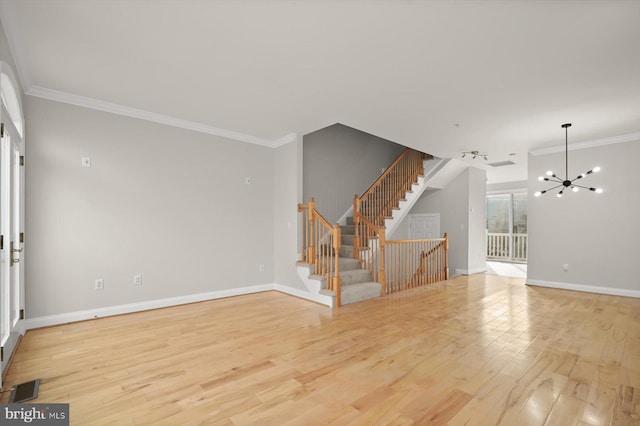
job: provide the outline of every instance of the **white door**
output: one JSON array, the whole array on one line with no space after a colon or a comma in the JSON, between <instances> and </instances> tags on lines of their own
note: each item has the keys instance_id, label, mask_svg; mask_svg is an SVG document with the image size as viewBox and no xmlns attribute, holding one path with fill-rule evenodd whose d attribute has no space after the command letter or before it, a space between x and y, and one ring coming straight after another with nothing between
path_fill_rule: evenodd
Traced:
<instances>
[{"instance_id":1,"label":"white door","mask_svg":"<svg viewBox=\"0 0 640 426\"><path fill-rule=\"evenodd\" d=\"M430 213L426 214L409 214L409 239L422 239L441 238L440 231L440 213Z\"/></svg>"},{"instance_id":2,"label":"white door","mask_svg":"<svg viewBox=\"0 0 640 426\"><path fill-rule=\"evenodd\" d=\"M0 306L0 354L2 371L4 371L10 356L13 352L20 336L24 333L24 254L23 250L24 236L23 228L24 222L24 168L23 141L12 122L8 120L1 124L0 167ZM3 106L2 116L6 117L6 111Z\"/></svg>"}]
</instances>

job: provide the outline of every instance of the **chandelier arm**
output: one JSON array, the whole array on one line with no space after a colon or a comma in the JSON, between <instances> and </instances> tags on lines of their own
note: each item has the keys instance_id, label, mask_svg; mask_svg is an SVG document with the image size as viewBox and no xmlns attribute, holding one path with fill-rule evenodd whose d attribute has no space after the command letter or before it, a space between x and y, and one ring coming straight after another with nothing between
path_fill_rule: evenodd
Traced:
<instances>
[{"instance_id":1,"label":"chandelier arm","mask_svg":"<svg viewBox=\"0 0 640 426\"><path fill-rule=\"evenodd\" d=\"M565 185L558 185L556 186L555 186L551 188L545 190L545 192L548 192L560 187L562 187Z\"/></svg>"},{"instance_id":2,"label":"chandelier arm","mask_svg":"<svg viewBox=\"0 0 640 426\"><path fill-rule=\"evenodd\" d=\"M590 190L590 187L588 187L576 184L572 184L571 186L577 187L585 189Z\"/></svg>"},{"instance_id":3,"label":"chandelier arm","mask_svg":"<svg viewBox=\"0 0 640 426\"><path fill-rule=\"evenodd\" d=\"M539 177L538 180L558 184L546 190L536 192L535 196L538 196L556 189L561 188L560 192L557 194L560 198L563 194L566 188L571 188L576 192L580 188L599 193L603 192L602 188L590 187L579 185L574 182L596 172L600 171L600 167L594 167L593 169L579 175L570 181L568 175L568 129L571 125L571 123L564 123L561 127L565 129L565 178L563 179L551 171L547 171L547 177Z\"/></svg>"}]
</instances>

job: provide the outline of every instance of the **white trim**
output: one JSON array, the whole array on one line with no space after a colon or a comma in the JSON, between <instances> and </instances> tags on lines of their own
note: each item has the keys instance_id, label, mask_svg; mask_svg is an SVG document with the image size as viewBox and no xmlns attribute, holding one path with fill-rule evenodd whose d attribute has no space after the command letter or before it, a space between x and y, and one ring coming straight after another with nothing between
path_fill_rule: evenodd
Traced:
<instances>
[{"instance_id":1,"label":"white trim","mask_svg":"<svg viewBox=\"0 0 640 426\"><path fill-rule=\"evenodd\" d=\"M252 294L269 291L276 291L325 305L327 305L327 297L320 294L315 295L308 292L283 285L274 283L203 293L167 298L94 309L26 319L23 326L26 330L110 316L137 312L154 309L163 308L198 302L243 295Z\"/></svg>"},{"instance_id":2,"label":"white trim","mask_svg":"<svg viewBox=\"0 0 640 426\"><path fill-rule=\"evenodd\" d=\"M640 291L636 290L632 290L615 288L596 286L577 284L556 282L539 280L527 279L526 284L529 285L537 286L560 289L593 293L639 298L640 298Z\"/></svg>"},{"instance_id":3,"label":"white trim","mask_svg":"<svg viewBox=\"0 0 640 426\"><path fill-rule=\"evenodd\" d=\"M274 290L274 284L262 284L253 286L189 295L167 298L114 306L40 317L25 319L25 329L31 329L80 321L103 317L130 313L191 303L261 292Z\"/></svg>"},{"instance_id":4,"label":"white trim","mask_svg":"<svg viewBox=\"0 0 640 426\"><path fill-rule=\"evenodd\" d=\"M16 2L8 1L0 1L0 20L2 24L11 55L14 61L15 70L23 90L31 85L31 76L28 72L25 66L26 62L20 54L26 50L21 48L21 40L17 16L15 9Z\"/></svg>"},{"instance_id":5,"label":"white trim","mask_svg":"<svg viewBox=\"0 0 640 426\"><path fill-rule=\"evenodd\" d=\"M480 273L484 273L488 270L487 269L486 267L483 267L479 268L467 270L465 269L456 269L455 272L456 276L459 275L471 275Z\"/></svg>"},{"instance_id":6,"label":"white trim","mask_svg":"<svg viewBox=\"0 0 640 426\"><path fill-rule=\"evenodd\" d=\"M298 136L297 133L292 132L285 135L277 139L272 141L270 146L274 148L278 148L279 147L295 141L296 141Z\"/></svg>"},{"instance_id":7,"label":"white trim","mask_svg":"<svg viewBox=\"0 0 640 426\"><path fill-rule=\"evenodd\" d=\"M273 290L289 295L297 297L304 299L327 306L332 306L329 305L327 300L328 296L317 293L316 294L306 291L283 285L279 284L274 284Z\"/></svg>"},{"instance_id":8,"label":"white trim","mask_svg":"<svg viewBox=\"0 0 640 426\"><path fill-rule=\"evenodd\" d=\"M347 225L347 220L345 220L349 217L353 217L353 205L351 205L347 211L337 220L337 223L341 225Z\"/></svg>"},{"instance_id":9,"label":"white trim","mask_svg":"<svg viewBox=\"0 0 640 426\"><path fill-rule=\"evenodd\" d=\"M528 193L528 188L513 188L515 189L500 190L496 190L486 191L486 195L492 195L509 194L513 194Z\"/></svg>"},{"instance_id":10,"label":"white trim","mask_svg":"<svg viewBox=\"0 0 640 426\"><path fill-rule=\"evenodd\" d=\"M230 139L273 148L293 141L298 136L294 133L290 133L276 140L271 140L211 126L139 109L86 97L37 86L32 86L24 92L27 95L110 113L157 123L207 134L224 137Z\"/></svg>"},{"instance_id":11,"label":"white trim","mask_svg":"<svg viewBox=\"0 0 640 426\"><path fill-rule=\"evenodd\" d=\"M568 149L569 151L589 148L608 145L627 142L640 141L640 133L633 133L629 134L581 142L568 145ZM534 156L563 152L565 151L565 144L560 146L556 146L537 149L530 151L530 154Z\"/></svg>"}]
</instances>

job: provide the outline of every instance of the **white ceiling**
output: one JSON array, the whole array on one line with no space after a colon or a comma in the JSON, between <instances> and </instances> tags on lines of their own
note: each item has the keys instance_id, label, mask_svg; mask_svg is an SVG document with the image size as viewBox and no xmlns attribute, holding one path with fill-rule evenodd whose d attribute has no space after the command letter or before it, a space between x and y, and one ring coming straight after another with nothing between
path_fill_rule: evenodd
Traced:
<instances>
[{"instance_id":1,"label":"white ceiling","mask_svg":"<svg viewBox=\"0 0 640 426\"><path fill-rule=\"evenodd\" d=\"M525 180L527 151L564 144L563 122L572 122L568 141L579 142L640 132L640 1L273 1L144 1L2 0L0 12L26 93L52 93L77 95L220 129L245 140L276 146L291 133L304 134L338 122L441 157L459 157L461 151L479 150L488 153L490 163L510 159L517 165L489 170L489 182ZM485 160L476 159L472 164L483 165Z\"/></svg>"}]
</instances>

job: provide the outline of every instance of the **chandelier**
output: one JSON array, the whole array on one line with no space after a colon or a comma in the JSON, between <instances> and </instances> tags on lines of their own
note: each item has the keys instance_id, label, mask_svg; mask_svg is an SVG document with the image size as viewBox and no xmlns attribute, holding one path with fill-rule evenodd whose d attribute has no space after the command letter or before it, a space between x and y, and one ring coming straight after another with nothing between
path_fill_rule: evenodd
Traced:
<instances>
[{"instance_id":1,"label":"chandelier","mask_svg":"<svg viewBox=\"0 0 640 426\"><path fill-rule=\"evenodd\" d=\"M568 180L568 129L571 125L571 123L567 123L560 126L565 129L565 176L564 180L559 177L552 171L546 171L546 177L541 176L537 179L540 181L547 181L559 184L545 190L536 192L534 196L538 197L548 192L558 188L561 188L556 197L562 197L565 190L569 188L574 192L578 192L580 188L586 189L597 193L601 193L603 192L602 188L588 187L576 184L575 181L583 178L593 173L596 173L600 171L600 167L596 167L586 172L579 175L572 180Z\"/></svg>"}]
</instances>

